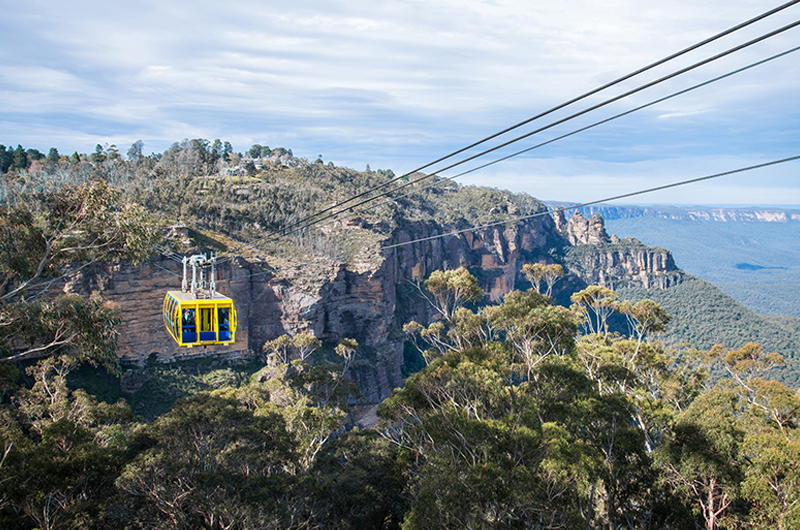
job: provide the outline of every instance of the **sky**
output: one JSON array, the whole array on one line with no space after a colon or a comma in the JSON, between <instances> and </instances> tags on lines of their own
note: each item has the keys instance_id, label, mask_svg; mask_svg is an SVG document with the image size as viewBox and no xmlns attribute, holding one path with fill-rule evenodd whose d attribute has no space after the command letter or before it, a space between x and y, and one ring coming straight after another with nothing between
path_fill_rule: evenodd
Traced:
<instances>
[{"instance_id":1,"label":"sky","mask_svg":"<svg viewBox=\"0 0 800 530\"><path fill-rule=\"evenodd\" d=\"M241 153L254 144L291 148L295 155L357 169L391 169L397 174L409 172L779 5L782 1L730 0L561 0L557 2L448 0L402 1L369 0L276 2L183 0L99 1L0 0L0 144L91 153L97 144L115 144L123 154L134 141L143 140L145 153L162 152L182 138L223 139ZM800 51L457 179L464 184L486 185L528 193L543 200L585 202L800 155ZM637 204L800 205L800 160L625 200ZM484 163L568 133L800 45L800 27L520 141L480 159ZM475 153L546 125L800 19L799 4L737 33L481 146ZM480 164L475 162L440 174L449 177Z\"/></svg>"}]
</instances>

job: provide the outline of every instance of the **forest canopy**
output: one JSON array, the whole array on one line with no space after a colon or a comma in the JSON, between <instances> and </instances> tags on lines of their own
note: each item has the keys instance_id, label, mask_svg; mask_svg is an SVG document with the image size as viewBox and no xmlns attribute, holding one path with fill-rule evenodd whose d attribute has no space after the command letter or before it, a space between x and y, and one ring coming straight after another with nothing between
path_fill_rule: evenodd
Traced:
<instances>
[{"instance_id":1,"label":"forest canopy","mask_svg":"<svg viewBox=\"0 0 800 530\"><path fill-rule=\"evenodd\" d=\"M581 528L797 528L800 524L800 398L795 390L764 376L785 360L752 341L736 348L667 344L661 340L674 317L656 300L629 301L612 289L595 285L574 290L567 305L558 305L552 296L565 271L546 257L525 269L531 289L511 291L497 304L483 304L479 280L466 268L433 271L416 289L437 317L428 322L405 321L402 332L417 352L422 367L376 409L380 420L368 429L353 428L353 410L360 402L351 367L364 348L349 337L328 345L309 335L282 336L267 342L248 378L238 378L220 369L209 378L217 382L176 401L162 414L146 422L125 400L107 402L68 382L85 362L115 370L117 309L98 294L51 294L58 281L101 260L144 260L161 236L157 227L178 217L245 240L257 232L296 220L322 201L349 196L394 177L384 170L360 172L296 158L290 150L257 145L238 155L227 142L195 139L176 143L162 154L145 156L139 141L123 154L114 146L99 146L89 155L2 148L0 209L0 527L12 529L55 528L206 529L305 528ZM541 210L537 200L474 187L463 194L447 194L439 188L402 203L416 219L431 219L436 207L470 221ZM386 231L405 220L392 215L398 205L388 204L375 217Z\"/></svg>"}]
</instances>

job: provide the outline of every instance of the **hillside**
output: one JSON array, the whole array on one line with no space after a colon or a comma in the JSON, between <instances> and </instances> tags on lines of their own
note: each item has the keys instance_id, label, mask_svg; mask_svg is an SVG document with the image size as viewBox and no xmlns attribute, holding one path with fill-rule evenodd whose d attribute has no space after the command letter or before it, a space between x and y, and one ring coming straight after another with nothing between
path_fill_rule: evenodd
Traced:
<instances>
[{"instance_id":1,"label":"hillside","mask_svg":"<svg viewBox=\"0 0 800 530\"><path fill-rule=\"evenodd\" d=\"M16 530L40 528L239 528L244 529L521 527L552 528L718 528L703 515L708 491L680 485L712 484L711 500L735 494L738 502L723 506L725 525L740 528L795 528L800 399L797 392L774 378L797 386L798 317L760 317L707 282L679 270L669 250L607 234L601 215L550 213L537 199L494 189L448 185L413 198L393 199L371 211L349 212L337 221L293 235L271 233L315 211L391 178L387 172L363 172L303 161L251 169L250 175L181 173L160 164L166 155L134 169L123 160L111 174L97 161L81 168L96 172L90 182L77 167L67 187L44 172L5 177L7 202L0 207L5 280L0 360L0 527ZM162 245L184 255L214 248L225 258L217 267L217 288L235 299L239 314L236 344L222 347L179 349L167 336L161 314L164 291L176 285L181 265ZM663 342L646 340L665 330L667 315L656 303L616 304L615 295L635 301L653 297L673 316ZM789 367L776 371L774 349L789 357ZM606 316L626 321L605 334ZM127 197L106 182L112 176L125 186ZM687 340L709 351L670 346ZM170 228L176 217L190 226Z\"/></svg>"},{"instance_id":2,"label":"hillside","mask_svg":"<svg viewBox=\"0 0 800 530\"><path fill-rule=\"evenodd\" d=\"M779 352L787 359L787 367L774 373L775 377L794 388L800 387L800 330L794 317L767 317L757 314L744 306L712 284L700 278L686 275L681 282L666 289L649 289L634 287L621 287L615 290L621 298L637 301L650 298L662 305L672 318L663 339L667 343L674 344L687 343L697 348L709 349L718 343L730 349L740 348L749 342L757 342L765 350Z\"/></svg>"},{"instance_id":3,"label":"hillside","mask_svg":"<svg viewBox=\"0 0 800 530\"><path fill-rule=\"evenodd\" d=\"M530 288L521 269L525 263L539 262L564 264L568 276L556 285L553 294L560 303L569 305L569 295L592 283L614 288L662 289L695 299L675 304L675 335L706 347L718 342L734 347L746 335L789 357L798 350L790 327L779 327L767 320L750 319L747 326L724 325L709 333L712 322L743 321L743 308L716 295L697 294L687 285L678 291L685 267L671 254L670 241L653 247L653 241L631 239L637 232L615 227L622 239L607 235L601 215L547 216L545 204L527 195L442 181L413 193L348 210L341 215L286 234L278 231L306 219L308 215L388 182L395 176L391 170L360 171L293 157L287 149L252 148L249 156L208 152L209 141L194 140L174 144L166 153L130 160L98 156L46 161L19 182L38 188L54 185L56 176L69 183L98 177L124 188L127 198L142 205L165 227L178 220L191 227L190 238L164 241L178 254L214 249L227 261L219 268L218 287L237 301L240 313L237 344L211 353L228 358L250 358L261 354L264 343L281 335L307 332L332 343L349 336L364 346L353 373L367 401L375 403L387 396L418 363L409 357L402 326L411 319L428 323L434 315L413 287L437 270L466 266L477 278L486 296L482 303L499 303L509 291ZM180 267L155 253L148 265L97 265L64 287L86 293L99 289L123 309L118 353L126 363L140 365L152 358L165 362L207 355L208 351L179 349L155 331L161 328L160 306L164 291L175 287ZM789 244L796 221L779 224L788 230L774 240L773 254L747 262L756 267L778 258L780 247ZM690 235L691 247L704 246L722 253L719 234L708 234L708 240ZM712 321L706 324L688 315L703 312L704 296L714 307ZM540 216L472 231L463 229L535 214ZM671 213L663 221L697 224ZM746 274L766 274L773 269L742 270ZM684 238L672 230L676 245ZM646 218L630 215L627 220L637 222ZM692 308L686 316L679 314L682 307ZM614 210L611 216L622 217L621 210ZM738 252L734 234L730 244ZM788 271L794 264L780 262Z\"/></svg>"}]
</instances>

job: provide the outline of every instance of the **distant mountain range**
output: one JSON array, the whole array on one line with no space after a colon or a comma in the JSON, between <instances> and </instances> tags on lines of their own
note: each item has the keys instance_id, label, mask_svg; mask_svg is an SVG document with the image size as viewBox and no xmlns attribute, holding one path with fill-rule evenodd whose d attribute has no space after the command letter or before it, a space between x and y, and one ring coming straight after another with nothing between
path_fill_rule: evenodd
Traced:
<instances>
[{"instance_id":1,"label":"distant mountain range","mask_svg":"<svg viewBox=\"0 0 800 530\"><path fill-rule=\"evenodd\" d=\"M686 271L709 281L757 313L800 316L800 209L764 207L748 208L733 208L694 206L669 206L607 205L603 204L580 208L581 212L586 218L598 213L604 218L607 231L622 237L634 237L649 245L667 248L672 252L677 266ZM547 202L550 208L573 206L562 202Z\"/></svg>"},{"instance_id":2,"label":"distant mountain range","mask_svg":"<svg viewBox=\"0 0 800 530\"><path fill-rule=\"evenodd\" d=\"M579 208L586 218L598 212L606 221L636 218L654 218L678 221L749 222L800 222L800 208L753 207L749 208L706 206L686 206L664 205L645 206L633 205L614 205L601 204ZM552 208L574 206L574 203L546 201L546 204Z\"/></svg>"}]
</instances>

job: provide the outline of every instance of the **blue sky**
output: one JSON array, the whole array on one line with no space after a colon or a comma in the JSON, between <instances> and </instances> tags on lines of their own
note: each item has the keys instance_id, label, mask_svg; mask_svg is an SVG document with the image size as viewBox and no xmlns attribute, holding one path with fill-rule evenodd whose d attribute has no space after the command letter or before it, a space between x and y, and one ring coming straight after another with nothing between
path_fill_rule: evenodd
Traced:
<instances>
[{"instance_id":1,"label":"blue sky","mask_svg":"<svg viewBox=\"0 0 800 530\"><path fill-rule=\"evenodd\" d=\"M563 1L370 1L326 2L160 1L120 2L27 0L0 4L0 144L91 153L96 144L116 144L123 153L132 142L143 139L146 152L160 152L183 138L222 138L242 152L254 143L292 148L296 155L359 169L391 168L399 175L778 5L755 0ZM541 199L582 202L800 154L800 52L458 180L525 192ZM645 203L800 205L800 161L627 201ZM796 29L517 145L518 150L799 45L800 29ZM606 93L610 97L800 18L797 5L765 21Z\"/></svg>"}]
</instances>

